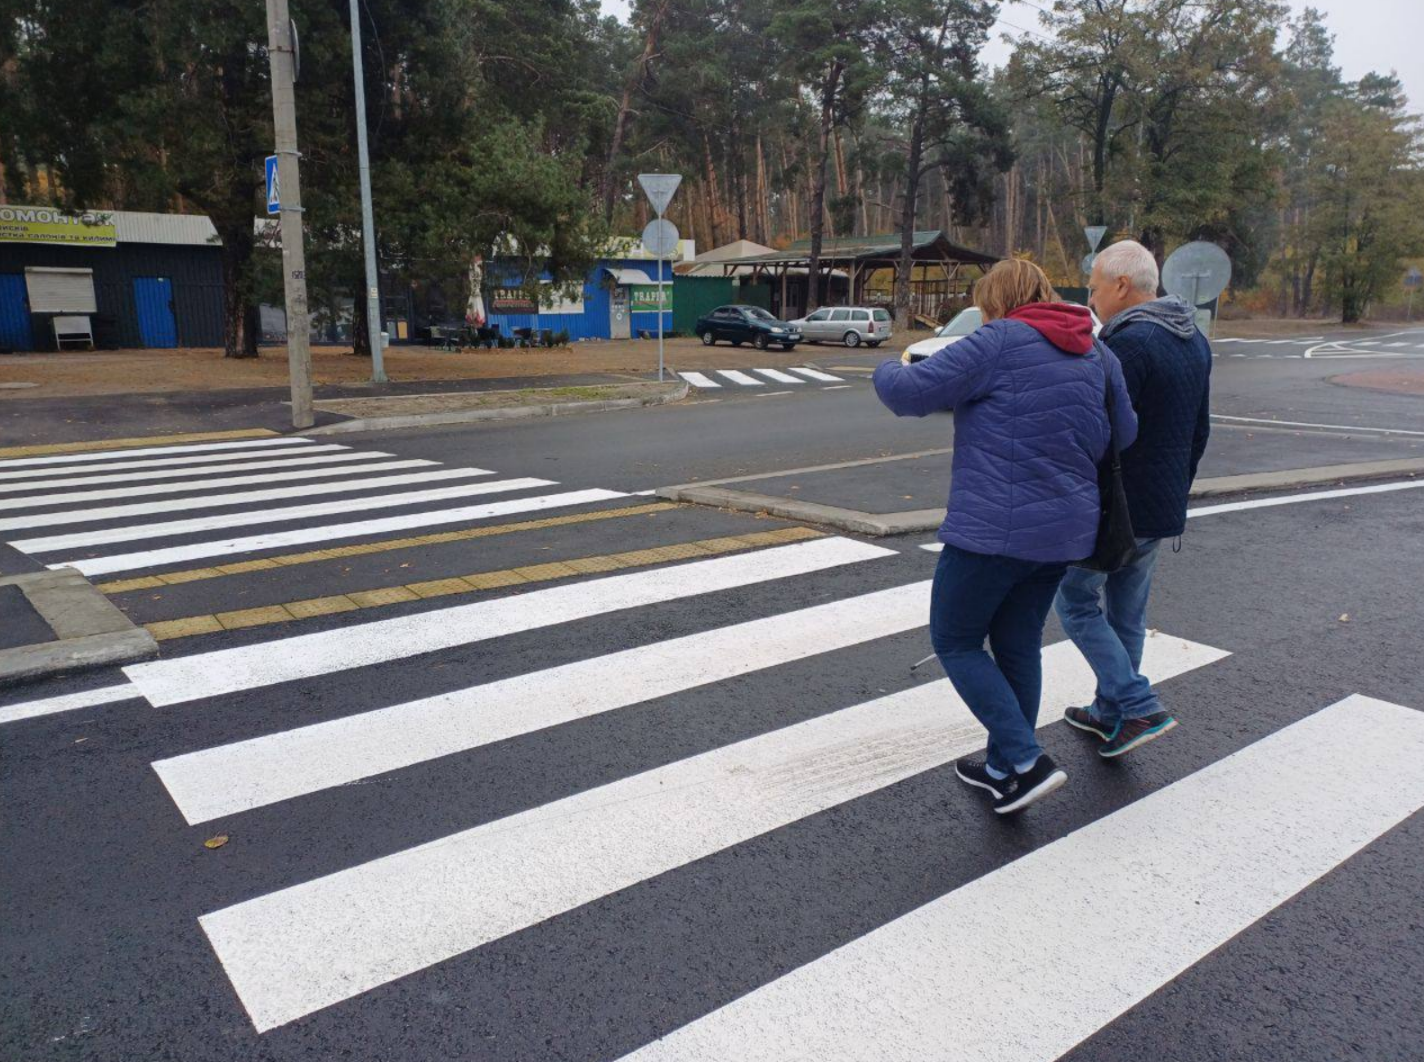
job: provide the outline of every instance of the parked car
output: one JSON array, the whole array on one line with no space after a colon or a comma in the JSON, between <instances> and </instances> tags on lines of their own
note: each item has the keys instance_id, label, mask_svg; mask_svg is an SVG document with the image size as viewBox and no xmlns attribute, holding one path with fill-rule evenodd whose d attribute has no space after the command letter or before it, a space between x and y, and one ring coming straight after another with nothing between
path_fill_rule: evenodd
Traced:
<instances>
[{"instance_id":1,"label":"parked car","mask_svg":"<svg viewBox=\"0 0 1424 1062\"><path fill-rule=\"evenodd\" d=\"M964 309L938 330L932 338L919 341L905 348L911 362L921 361L948 345L955 342L979 328L983 323L982 313L977 307L971 306ZM1090 310L1093 323L1093 333L1096 337L1102 328L1101 323L1095 314Z\"/></svg>"},{"instance_id":2,"label":"parked car","mask_svg":"<svg viewBox=\"0 0 1424 1062\"><path fill-rule=\"evenodd\" d=\"M892 320L888 311L882 308L854 307L823 307L791 323L801 329L807 342L837 342L848 347L856 347L863 343L873 348L892 337Z\"/></svg>"},{"instance_id":3,"label":"parked car","mask_svg":"<svg viewBox=\"0 0 1424 1062\"><path fill-rule=\"evenodd\" d=\"M763 351L773 345L779 345L785 350L791 350L803 337L801 330L793 324L782 321L760 307L741 305L727 305L719 307L696 321L695 330L704 345L712 346L719 340L728 341L735 347L747 341Z\"/></svg>"}]
</instances>

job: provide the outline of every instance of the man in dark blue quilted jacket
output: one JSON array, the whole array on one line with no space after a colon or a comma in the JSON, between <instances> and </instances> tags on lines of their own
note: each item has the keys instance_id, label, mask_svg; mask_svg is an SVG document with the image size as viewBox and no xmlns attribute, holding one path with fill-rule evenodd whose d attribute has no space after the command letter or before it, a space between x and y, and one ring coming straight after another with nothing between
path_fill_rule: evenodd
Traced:
<instances>
[{"instance_id":1,"label":"man in dark blue quilted jacket","mask_svg":"<svg viewBox=\"0 0 1424 1062\"><path fill-rule=\"evenodd\" d=\"M1161 541L1179 536L1184 531L1188 494L1208 439L1211 353L1207 340L1196 327L1192 307L1175 296L1157 298L1158 269L1152 253L1134 240L1109 245L1096 259L1090 280L1090 302L1105 324L1100 336L1119 358L1139 424L1136 442L1121 454L1125 490L1139 548L1129 565L1111 574L1069 567L1055 602L1061 624L1094 669L1098 684L1093 705L1068 708L1065 721L1100 738L1099 755L1117 757L1171 730L1177 724L1140 670L1146 632L1146 608Z\"/></svg>"},{"instance_id":2,"label":"man in dark blue quilted jacket","mask_svg":"<svg viewBox=\"0 0 1424 1062\"><path fill-rule=\"evenodd\" d=\"M943 544L931 591L930 633L933 647L955 689L988 732L987 755L958 760L955 772L963 782L991 794L998 814L1015 813L1061 786L1067 778L1038 744L1035 732L1042 684L1041 647L1043 626L1067 564L1092 554L1099 522L1098 465L1110 440L1106 391L1114 392L1112 432L1122 446L1132 443L1137 426L1116 357L1092 336L1093 321L1086 308L1058 302L1047 277L1032 262L1000 261L975 287L975 300L987 323L918 363L884 362L873 375L878 397L898 416L919 416L953 410L954 449L948 510L938 537Z\"/></svg>"}]
</instances>

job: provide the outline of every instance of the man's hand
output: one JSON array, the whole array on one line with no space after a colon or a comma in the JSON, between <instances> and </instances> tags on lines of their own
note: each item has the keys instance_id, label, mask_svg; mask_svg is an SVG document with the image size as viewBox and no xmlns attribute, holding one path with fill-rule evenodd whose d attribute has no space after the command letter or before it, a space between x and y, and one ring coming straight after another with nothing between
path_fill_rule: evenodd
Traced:
<instances>
[{"instance_id":1,"label":"man's hand","mask_svg":"<svg viewBox=\"0 0 1424 1062\"><path fill-rule=\"evenodd\" d=\"M911 364L911 356L908 347L902 354L900 358L901 363L907 366Z\"/></svg>"}]
</instances>

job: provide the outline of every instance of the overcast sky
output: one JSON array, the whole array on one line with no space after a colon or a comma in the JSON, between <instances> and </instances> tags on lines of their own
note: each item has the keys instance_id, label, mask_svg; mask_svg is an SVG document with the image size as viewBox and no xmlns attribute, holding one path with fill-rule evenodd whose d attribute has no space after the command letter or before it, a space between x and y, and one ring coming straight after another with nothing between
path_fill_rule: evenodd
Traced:
<instances>
[{"instance_id":1,"label":"overcast sky","mask_svg":"<svg viewBox=\"0 0 1424 1062\"><path fill-rule=\"evenodd\" d=\"M1323 11L1336 39L1336 60L1347 78L1355 79L1372 70L1387 72L1392 70L1401 78L1414 112L1424 111L1424 0L1314 0L1309 5L1301 0L1289 0L1295 11L1311 5ZM1025 0L1004 0L1001 5L1001 20L991 44L985 50L984 59L991 67L1004 63L1011 49L1005 38L1020 36L1017 28L1038 31L1037 7ZM628 8L627 0L601 0L604 11L626 19ZM1036 0L1046 7L1049 0Z\"/></svg>"}]
</instances>

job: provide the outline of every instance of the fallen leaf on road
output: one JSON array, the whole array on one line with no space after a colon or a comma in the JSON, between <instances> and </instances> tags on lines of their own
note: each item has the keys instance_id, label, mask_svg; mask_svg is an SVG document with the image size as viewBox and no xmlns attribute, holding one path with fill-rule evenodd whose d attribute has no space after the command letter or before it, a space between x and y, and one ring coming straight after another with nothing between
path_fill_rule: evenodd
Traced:
<instances>
[{"instance_id":1,"label":"fallen leaf on road","mask_svg":"<svg viewBox=\"0 0 1424 1062\"><path fill-rule=\"evenodd\" d=\"M229 835L217 835L208 839L204 843L204 847L210 849L217 849L227 844L229 840Z\"/></svg>"}]
</instances>

